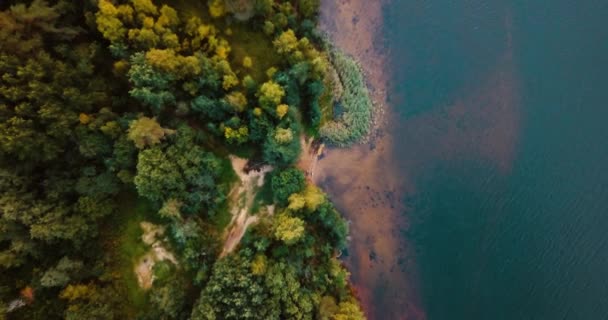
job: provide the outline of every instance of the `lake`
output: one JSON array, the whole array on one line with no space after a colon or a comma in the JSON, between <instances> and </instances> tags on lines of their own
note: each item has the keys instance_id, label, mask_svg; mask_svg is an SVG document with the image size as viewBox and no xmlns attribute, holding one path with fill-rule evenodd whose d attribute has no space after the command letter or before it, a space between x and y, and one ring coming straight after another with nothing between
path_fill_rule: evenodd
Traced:
<instances>
[{"instance_id":1,"label":"lake","mask_svg":"<svg viewBox=\"0 0 608 320\"><path fill-rule=\"evenodd\" d=\"M492 320L509 319L608 319L608 127L604 123L608 117L608 2L591 0L574 1L558 0L517 1L513 0L389 0L385 3L356 0L339 1L323 0L322 25L338 46L361 61L377 99L387 102L386 116L369 143L348 149L330 149L319 163L316 179L350 221L351 241L343 260L352 273L351 280L370 319Z\"/></svg>"},{"instance_id":2,"label":"lake","mask_svg":"<svg viewBox=\"0 0 608 320\"><path fill-rule=\"evenodd\" d=\"M391 75L390 104L400 119L390 133L401 137L393 142L397 174L407 178L413 187L403 192L403 213L410 222L402 238L413 246L410 254L422 308L428 319L608 319L608 127L605 123L608 115L608 1L574 0L501 1L393 0L384 7L383 42L390 54ZM382 312L376 312L374 318L382 318Z\"/></svg>"}]
</instances>

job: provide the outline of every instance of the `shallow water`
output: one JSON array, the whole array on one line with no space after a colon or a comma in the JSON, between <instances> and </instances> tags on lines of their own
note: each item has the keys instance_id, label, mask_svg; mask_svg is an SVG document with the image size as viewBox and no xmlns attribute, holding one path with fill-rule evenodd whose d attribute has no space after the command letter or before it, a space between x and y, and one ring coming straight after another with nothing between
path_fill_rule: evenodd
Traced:
<instances>
[{"instance_id":1,"label":"shallow water","mask_svg":"<svg viewBox=\"0 0 608 320\"><path fill-rule=\"evenodd\" d=\"M383 7L383 36L376 40L390 56L389 120L373 149L367 145L348 150L331 151L320 163L320 182L352 222L350 254L344 260L353 273L353 279L370 319L608 319L608 188L608 129L606 125L608 93L608 2L596 0L492 0L392 0ZM353 25L365 17L353 17ZM354 0L336 2L347 5Z\"/></svg>"}]
</instances>

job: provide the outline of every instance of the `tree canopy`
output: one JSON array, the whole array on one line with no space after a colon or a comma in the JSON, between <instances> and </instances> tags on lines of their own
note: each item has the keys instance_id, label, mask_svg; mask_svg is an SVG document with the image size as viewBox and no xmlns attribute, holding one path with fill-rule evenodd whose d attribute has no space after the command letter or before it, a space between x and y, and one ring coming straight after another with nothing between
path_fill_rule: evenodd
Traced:
<instances>
[{"instance_id":1,"label":"tree canopy","mask_svg":"<svg viewBox=\"0 0 608 320\"><path fill-rule=\"evenodd\" d=\"M356 128L361 119L346 115L333 120L327 109L337 81L333 74L353 76L355 86L362 81L350 64L329 53L326 44L315 28L319 1L213 0L200 2L141 0L55 1L33 0L0 4L0 220L0 319L326 319L359 319L363 316L347 284L348 273L336 258L346 244L348 226L324 193L306 180L303 172L295 168L304 134L344 142L332 127ZM249 222L233 252L222 252L237 222L236 211L244 212ZM350 82L344 82L344 93L335 99L345 103L361 101L365 96L351 88ZM231 163L234 154L247 158L246 172L236 172ZM238 178L261 169L272 172L254 182ZM366 130L355 130L358 137Z\"/></svg>"}]
</instances>

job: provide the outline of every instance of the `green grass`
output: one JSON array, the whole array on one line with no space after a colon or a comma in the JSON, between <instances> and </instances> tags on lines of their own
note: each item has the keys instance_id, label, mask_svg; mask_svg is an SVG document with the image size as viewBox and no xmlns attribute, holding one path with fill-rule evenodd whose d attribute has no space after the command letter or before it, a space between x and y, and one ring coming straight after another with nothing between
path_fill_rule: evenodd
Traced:
<instances>
[{"instance_id":1,"label":"green grass","mask_svg":"<svg viewBox=\"0 0 608 320\"><path fill-rule=\"evenodd\" d=\"M250 75L259 83L267 81L266 71L271 67L278 65L281 60L280 56L274 50L271 39L261 31L252 30L251 26L245 22L239 22L234 19L230 19L230 24L225 17L215 19L211 18L205 1L172 0L165 2L172 6L180 12L187 12L189 15L199 17L204 23L215 25L218 30L224 30L220 37L227 39L230 44L232 50L229 57L232 68L238 74L241 79L246 75ZM247 56L252 57L253 64L252 68L246 68L242 66L243 59ZM224 31L229 29L232 31L230 35ZM188 19L190 16L186 16L181 19Z\"/></svg>"},{"instance_id":2,"label":"green grass","mask_svg":"<svg viewBox=\"0 0 608 320\"><path fill-rule=\"evenodd\" d=\"M252 30L248 25L241 23L235 23L230 26L226 26L232 30L232 35L226 36L232 48L231 57L231 64L237 73L242 77L247 74L251 75L256 82L261 83L265 82L267 79L266 71L271 67L275 67L280 63L281 59L274 49L273 45L269 37L262 32ZM247 56L251 57L253 64L251 68L246 68L242 66L243 59Z\"/></svg>"},{"instance_id":3,"label":"green grass","mask_svg":"<svg viewBox=\"0 0 608 320\"><path fill-rule=\"evenodd\" d=\"M225 156L222 160L222 167L221 174L219 178L220 182L218 186L227 197L229 193L234 184L238 181L238 176L234 171L231 164L230 160ZM229 205L229 201L227 199L221 206L217 211L215 215L210 218L211 223L215 226L220 233L227 227L230 222L232 217L230 211Z\"/></svg>"},{"instance_id":4,"label":"green grass","mask_svg":"<svg viewBox=\"0 0 608 320\"><path fill-rule=\"evenodd\" d=\"M128 192L119 196L118 202L120 205L119 211L114 215L102 232L106 245L106 249L111 257L110 267L118 288L123 288L126 295L125 299L129 302L124 304L127 308L127 314L133 316L147 309L148 299L146 292L140 289L134 271L134 267L136 260L147 252L150 248L141 240L142 232L140 222L144 221L159 222L159 218L154 213L149 203L145 200L136 196L135 192Z\"/></svg>"},{"instance_id":5,"label":"green grass","mask_svg":"<svg viewBox=\"0 0 608 320\"><path fill-rule=\"evenodd\" d=\"M251 214L257 214L260 210L262 206L274 203L273 202L273 197L270 180L270 174L267 174L263 185L255 190L255 196L251 210Z\"/></svg>"},{"instance_id":6,"label":"green grass","mask_svg":"<svg viewBox=\"0 0 608 320\"><path fill-rule=\"evenodd\" d=\"M324 91L319 99L319 103L321 111L321 117L320 126L322 126L334 119L334 112L333 108L334 96L334 91L333 89L335 85L331 79L327 77L324 82Z\"/></svg>"},{"instance_id":7,"label":"green grass","mask_svg":"<svg viewBox=\"0 0 608 320\"><path fill-rule=\"evenodd\" d=\"M359 141L367 135L371 127L372 113L373 106L362 70L355 60L335 48L331 53L331 61L338 74L343 87L343 94L339 101L343 109L342 114L338 118L328 122L322 126L320 132L322 137L332 144L343 147L350 145Z\"/></svg>"}]
</instances>

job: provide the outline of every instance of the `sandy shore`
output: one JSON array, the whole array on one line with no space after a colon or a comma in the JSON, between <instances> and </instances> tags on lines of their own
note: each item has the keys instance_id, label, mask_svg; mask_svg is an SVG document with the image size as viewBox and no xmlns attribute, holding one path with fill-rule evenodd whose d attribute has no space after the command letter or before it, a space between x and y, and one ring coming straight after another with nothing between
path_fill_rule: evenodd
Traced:
<instances>
[{"instance_id":1,"label":"sandy shore","mask_svg":"<svg viewBox=\"0 0 608 320\"><path fill-rule=\"evenodd\" d=\"M394 174L399 171L395 162L393 137L390 133L391 123L390 108L387 104L387 89L390 78L388 66L388 54L382 46L382 35L383 1L347 0L322 0L321 28L328 33L334 44L359 62L365 74L375 104L374 123L369 142L346 149L327 149L316 167L314 181L325 189L350 222L351 238L348 257L344 259L352 274L351 279L369 319L423 319L407 289L408 285L404 262L407 256L407 249L402 237L402 231L408 227L402 213L405 209L400 199L404 192L408 178Z\"/></svg>"}]
</instances>

